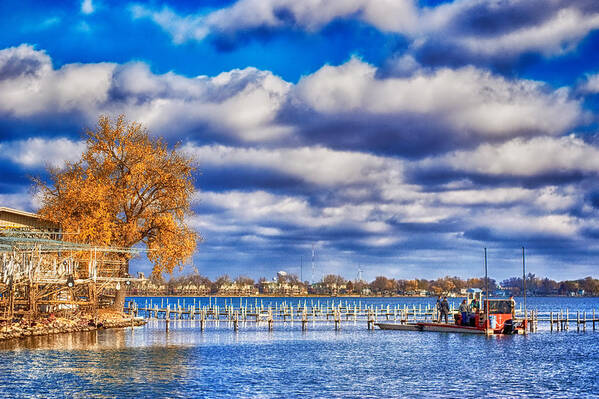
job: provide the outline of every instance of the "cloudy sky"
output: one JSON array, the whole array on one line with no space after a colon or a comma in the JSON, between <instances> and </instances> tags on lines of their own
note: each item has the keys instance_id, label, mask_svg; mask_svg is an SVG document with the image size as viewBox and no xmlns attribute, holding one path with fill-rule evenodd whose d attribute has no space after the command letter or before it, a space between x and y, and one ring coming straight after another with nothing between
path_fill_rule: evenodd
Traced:
<instances>
[{"instance_id":1,"label":"cloudy sky","mask_svg":"<svg viewBox=\"0 0 599 399\"><path fill-rule=\"evenodd\" d=\"M85 127L94 127L99 114L126 114L129 119L143 122L155 136L162 136L200 163L192 224L205 238L189 268L213 278L222 274L272 277L279 269L311 279L312 245L316 250L314 280L333 272L353 280L361 269L366 280L379 275L400 278L482 275L484 247L488 247L490 275L499 279L521 273L521 246L527 247L529 271L557 279L598 276L599 239L599 3L593 0L346 0L130 1L87 0L50 2L8 1L0 2L0 205L35 211L28 176L43 174L44 167L77 159L83 149L81 134ZM148 272L149 265L137 260L135 269Z\"/></svg>"}]
</instances>

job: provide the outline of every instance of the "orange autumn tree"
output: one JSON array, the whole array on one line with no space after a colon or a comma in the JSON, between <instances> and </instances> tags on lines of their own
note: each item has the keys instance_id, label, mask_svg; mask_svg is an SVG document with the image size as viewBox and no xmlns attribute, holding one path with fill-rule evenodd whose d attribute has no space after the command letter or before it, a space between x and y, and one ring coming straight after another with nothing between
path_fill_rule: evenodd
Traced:
<instances>
[{"instance_id":1,"label":"orange autumn tree","mask_svg":"<svg viewBox=\"0 0 599 399\"><path fill-rule=\"evenodd\" d=\"M61 169L49 168L49 182L35 179L42 205L39 211L41 216L61 223L65 238L74 241L97 245L131 248L141 243L147 246L147 256L154 265L153 274L171 273L177 267L181 268L192 255L200 237L185 224L185 217L191 214L190 201L194 192L193 175L195 168L193 161L174 150L170 150L163 140L150 137L147 130L138 122L128 122L122 114L114 122L107 116L100 116L96 130L85 132L87 148L78 162L69 162ZM115 308L123 306L126 292L120 289L115 300ZM128 275L129 255L124 255L120 275Z\"/></svg>"}]
</instances>

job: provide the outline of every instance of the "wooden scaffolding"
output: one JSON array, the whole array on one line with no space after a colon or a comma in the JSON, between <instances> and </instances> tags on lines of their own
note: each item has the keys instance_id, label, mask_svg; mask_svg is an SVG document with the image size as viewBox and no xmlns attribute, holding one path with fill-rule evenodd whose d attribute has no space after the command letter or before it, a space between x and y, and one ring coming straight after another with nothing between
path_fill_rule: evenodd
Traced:
<instances>
[{"instance_id":1,"label":"wooden scaffolding","mask_svg":"<svg viewBox=\"0 0 599 399\"><path fill-rule=\"evenodd\" d=\"M98 307L110 304L106 299L112 291L124 289L136 279L118 274L123 263L138 251L134 250L109 247L97 247L65 241L58 239L57 234L20 228L0 229L0 320L11 322L24 317L34 320L39 314L64 313L82 310L96 315Z\"/></svg>"}]
</instances>

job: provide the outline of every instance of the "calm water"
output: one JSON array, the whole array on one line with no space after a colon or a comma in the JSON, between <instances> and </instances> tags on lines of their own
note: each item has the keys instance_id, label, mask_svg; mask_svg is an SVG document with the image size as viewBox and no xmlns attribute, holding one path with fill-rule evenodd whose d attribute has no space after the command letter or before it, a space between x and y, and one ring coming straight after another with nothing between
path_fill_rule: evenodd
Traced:
<instances>
[{"instance_id":1,"label":"calm water","mask_svg":"<svg viewBox=\"0 0 599 399\"><path fill-rule=\"evenodd\" d=\"M343 323L341 332L334 332L332 324L318 323L302 334L300 323L275 324L275 331L268 333L266 325L242 324L236 334L228 323L210 324L202 334L196 321L175 321L167 334L163 321L152 321L147 326L131 329L60 335L0 344L0 397L120 397L291 398L480 397L496 398L517 397L599 397L599 331L552 333L546 330L527 336L491 337L448 334L384 331L368 331L364 323ZM529 298L531 308L599 309L599 298ZM363 300L375 303L428 303L423 299L378 299Z\"/></svg>"}]
</instances>

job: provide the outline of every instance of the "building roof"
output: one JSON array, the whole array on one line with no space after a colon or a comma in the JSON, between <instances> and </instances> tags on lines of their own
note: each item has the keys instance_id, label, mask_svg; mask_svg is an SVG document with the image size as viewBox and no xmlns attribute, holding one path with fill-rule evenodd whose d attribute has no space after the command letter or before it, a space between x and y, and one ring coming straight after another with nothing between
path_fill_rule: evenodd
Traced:
<instances>
[{"instance_id":1,"label":"building roof","mask_svg":"<svg viewBox=\"0 0 599 399\"><path fill-rule=\"evenodd\" d=\"M41 218L38 214L21 210L11 208L7 207L0 207L0 212L4 212L11 213L24 216L36 218Z\"/></svg>"},{"instance_id":2,"label":"building roof","mask_svg":"<svg viewBox=\"0 0 599 399\"><path fill-rule=\"evenodd\" d=\"M471 288L467 289L467 292L470 293L477 293L482 292L482 290L478 288Z\"/></svg>"},{"instance_id":3,"label":"building roof","mask_svg":"<svg viewBox=\"0 0 599 399\"><path fill-rule=\"evenodd\" d=\"M60 224L40 217L38 214L6 207L0 207L0 226L9 227L25 228L44 229L60 229Z\"/></svg>"}]
</instances>

